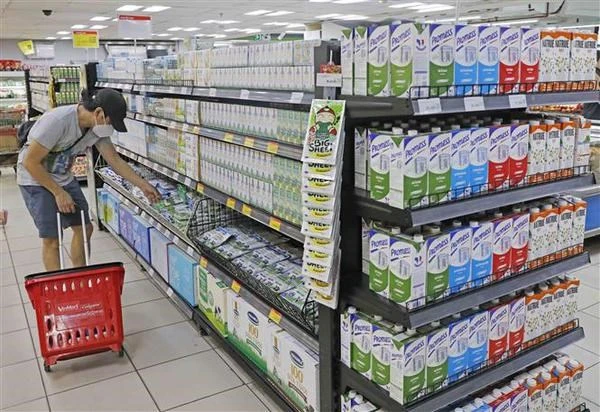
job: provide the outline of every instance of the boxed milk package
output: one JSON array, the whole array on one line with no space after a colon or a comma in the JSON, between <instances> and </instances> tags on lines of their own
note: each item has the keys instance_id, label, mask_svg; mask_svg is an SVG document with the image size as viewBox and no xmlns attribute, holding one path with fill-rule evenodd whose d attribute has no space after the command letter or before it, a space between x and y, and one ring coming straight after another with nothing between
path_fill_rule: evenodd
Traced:
<instances>
[{"instance_id":1,"label":"boxed milk package","mask_svg":"<svg viewBox=\"0 0 600 412\"><path fill-rule=\"evenodd\" d=\"M429 74L430 96L444 96L453 94L452 84L454 83L454 78L455 26L448 24L429 24L430 55Z\"/></svg>"},{"instance_id":2,"label":"boxed milk package","mask_svg":"<svg viewBox=\"0 0 600 412\"><path fill-rule=\"evenodd\" d=\"M499 78L500 33L500 27L496 26L479 26L478 53L478 82L481 94L495 94Z\"/></svg>"},{"instance_id":3,"label":"boxed milk package","mask_svg":"<svg viewBox=\"0 0 600 412\"><path fill-rule=\"evenodd\" d=\"M390 56L390 25L382 25L380 26L370 26L368 29L368 54L367 77L367 94L370 96L390 96L390 90L389 66Z\"/></svg>"},{"instance_id":4,"label":"boxed milk package","mask_svg":"<svg viewBox=\"0 0 600 412\"><path fill-rule=\"evenodd\" d=\"M428 134L417 134L415 130L406 135L395 135L391 136L392 143L390 157L390 171L389 175L390 185L389 204L399 208L413 208L427 205L428 201L427 194L428 190L427 177L427 168L429 151Z\"/></svg>"},{"instance_id":5,"label":"boxed milk package","mask_svg":"<svg viewBox=\"0 0 600 412\"><path fill-rule=\"evenodd\" d=\"M354 91L353 95L358 95L367 96L367 75L368 53L368 38L367 27L359 26L354 29L354 86L353 84Z\"/></svg>"},{"instance_id":6,"label":"boxed milk package","mask_svg":"<svg viewBox=\"0 0 600 412\"><path fill-rule=\"evenodd\" d=\"M309 350L289 334L282 334L281 339L281 373L283 388L286 393L302 410L319 411L319 364L318 355Z\"/></svg>"},{"instance_id":7,"label":"boxed milk package","mask_svg":"<svg viewBox=\"0 0 600 412\"><path fill-rule=\"evenodd\" d=\"M539 28L521 28L521 46L520 55L519 78L519 83L521 83L520 91L523 92L537 91L538 87L537 83L539 76L540 50L540 32Z\"/></svg>"},{"instance_id":8,"label":"boxed milk package","mask_svg":"<svg viewBox=\"0 0 600 412\"><path fill-rule=\"evenodd\" d=\"M226 284L218 279L202 267L198 266L196 287L197 289L198 305L208 319L223 336L227 336L227 292L228 288Z\"/></svg>"},{"instance_id":9,"label":"boxed milk package","mask_svg":"<svg viewBox=\"0 0 600 412\"><path fill-rule=\"evenodd\" d=\"M428 27L424 24L412 22L403 22L399 24L390 25L390 87L392 96L407 97L412 93L412 97L420 97L427 96L427 88L419 86L427 86L429 82L429 45Z\"/></svg>"},{"instance_id":10,"label":"boxed milk package","mask_svg":"<svg viewBox=\"0 0 600 412\"><path fill-rule=\"evenodd\" d=\"M557 67L555 45L555 35L553 31L543 30L540 33L540 51L539 74L538 80L540 83L540 91L552 90L551 82L555 81L557 77L556 73Z\"/></svg>"},{"instance_id":11,"label":"boxed milk package","mask_svg":"<svg viewBox=\"0 0 600 412\"><path fill-rule=\"evenodd\" d=\"M155 228L151 228L150 233L151 263L153 267L168 284L168 247L172 242L164 236Z\"/></svg>"},{"instance_id":12,"label":"boxed milk package","mask_svg":"<svg viewBox=\"0 0 600 412\"><path fill-rule=\"evenodd\" d=\"M456 25L455 56L454 81L457 96L466 95L472 95L477 81L477 58L478 36L478 27L469 25Z\"/></svg>"},{"instance_id":13,"label":"boxed milk package","mask_svg":"<svg viewBox=\"0 0 600 412\"><path fill-rule=\"evenodd\" d=\"M553 80L558 83L554 85L554 90L566 90L569 77L570 65L571 55L570 57L571 47L571 32L563 30L559 30L554 33L554 40L555 62L556 65L555 70L555 76Z\"/></svg>"},{"instance_id":14,"label":"boxed milk package","mask_svg":"<svg viewBox=\"0 0 600 412\"><path fill-rule=\"evenodd\" d=\"M521 29L517 27L500 27L500 50L499 73L500 93L510 93L518 91L520 54L521 48Z\"/></svg>"},{"instance_id":15,"label":"boxed milk package","mask_svg":"<svg viewBox=\"0 0 600 412\"><path fill-rule=\"evenodd\" d=\"M351 29L343 29L340 44L342 79L342 87L341 94L351 95L353 94L354 62L354 31Z\"/></svg>"}]
</instances>

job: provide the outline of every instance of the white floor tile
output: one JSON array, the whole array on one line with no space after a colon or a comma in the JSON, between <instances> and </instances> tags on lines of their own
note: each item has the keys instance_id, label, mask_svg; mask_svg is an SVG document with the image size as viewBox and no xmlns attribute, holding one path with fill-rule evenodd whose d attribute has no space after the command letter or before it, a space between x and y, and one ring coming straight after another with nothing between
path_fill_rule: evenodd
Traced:
<instances>
[{"instance_id":1,"label":"white floor tile","mask_svg":"<svg viewBox=\"0 0 600 412\"><path fill-rule=\"evenodd\" d=\"M238 377L246 384L251 383L253 380L251 376L244 370L242 366L237 363L224 349L220 348L215 348L216 351L222 359L226 362L229 367L231 367Z\"/></svg>"},{"instance_id":2,"label":"white floor tile","mask_svg":"<svg viewBox=\"0 0 600 412\"><path fill-rule=\"evenodd\" d=\"M172 411L216 411L229 412L234 411L257 412L262 412L267 411L267 408L247 386L243 386L238 388L232 389L177 408Z\"/></svg>"},{"instance_id":3,"label":"white floor tile","mask_svg":"<svg viewBox=\"0 0 600 412\"><path fill-rule=\"evenodd\" d=\"M584 310L589 307L599 302L600 302L600 291L592 287L585 284L580 284L578 291L578 310Z\"/></svg>"},{"instance_id":4,"label":"white floor tile","mask_svg":"<svg viewBox=\"0 0 600 412\"><path fill-rule=\"evenodd\" d=\"M600 365L596 363L596 365L590 368L586 368L584 371L583 382L583 392L582 394L584 398L588 399L597 405L600 405L600 395L598 389L598 382L600 382Z\"/></svg>"},{"instance_id":5,"label":"white floor tile","mask_svg":"<svg viewBox=\"0 0 600 412\"><path fill-rule=\"evenodd\" d=\"M96 253L93 250L91 262L94 263L122 262L123 264L132 263L131 257L122 250L110 250Z\"/></svg>"},{"instance_id":6,"label":"white floor tile","mask_svg":"<svg viewBox=\"0 0 600 412\"><path fill-rule=\"evenodd\" d=\"M599 318L600 318L600 307L600 303L596 303L596 304L585 309L584 312L593 316L597 318ZM599 319L599 323L600 321L600 319Z\"/></svg>"},{"instance_id":7,"label":"white floor tile","mask_svg":"<svg viewBox=\"0 0 600 412\"><path fill-rule=\"evenodd\" d=\"M11 268L13 265L10 254L9 252L2 252L4 253L0 254L0 268L4 269L7 268Z\"/></svg>"},{"instance_id":8,"label":"white floor tile","mask_svg":"<svg viewBox=\"0 0 600 412\"><path fill-rule=\"evenodd\" d=\"M143 384L138 375L134 372L64 392L55 395L49 396L48 400L53 411L150 411L157 410L156 406Z\"/></svg>"},{"instance_id":9,"label":"white floor tile","mask_svg":"<svg viewBox=\"0 0 600 412\"><path fill-rule=\"evenodd\" d=\"M163 299L130 306L123 308L124 326L126 335L182 321L185 317L166 299Z\"/></svg>"},{"instance_id":10,"label":"white floor tile","mask_svg":"<svg viewBox=\"0 0 600 412\"><path fill-rule=\"evenodd\" d=\"M13 365L5 366L0 369L0 384L2 397L0 395L0 408L5 408L40 398L45 396L45 394L36 360L31 360Z\"/></svg>"},{"instance_id":11,"label":"white floor tile","mask_svg":"<svg viewBox=\"0 0 600 412\"><path fill-rule=\"evenodd\" d=\"M596 264L593 264L572 273L576 276L581 280L581 283L594 288L597 290L600 290L600 265Z\"/></svg>"},{"instance_id":12,"label":"white floor tile","mask_svg":"<svg viewBox=\"0 0 600 412\"><path fill-rule=\"evenodd\" d=\"M0 269L0 286L4 286L9 285L16 284L16 281L14 269L12 266L10 267Z\"/></svg>"},{"instance_id":13,"label":"white floor tile","mask_svg":"<svg viewBox=\"0 0 600 412\"><path fill-rule=\"evenodd\" d=\"M28 402L6 409L7 412L11 412L15 411L22 412L48 412L49 410L47 399L45 397L32 401Z\"/></svg>"},{"instance_id":14,"label":"white floor tile","mask_svg":"<svg viewBox=\"0 0 600 412\"><path fill-rule=\"evenodd\" d=\"M140 371L142 378L153 395L161 410L172 408L243 384L214 351L208 351L181 359L147 368Z\"/></svg>"},{"instance_id":15,"label":"white floor tile","mask_svg":"<svg viewBox=\"0 0 600 412\"><path fill-rule=\"evenodd\" d=\"M267 407L270 412L286 412L281 408L277 404L273 399L271 399L270 395L263 390L255 383L251 383L247 385L256 395Z\"/></svg>"},{"instance_id":16,"label":"white floor tile","mask_svg":"<svg viewBox=\"0 0 600 412\"><path fill-rule=\"evenodd\" d=\"M42 262L40 257L38 262L30 264L22 265L15 265L15 271L17 275L18 281L22 281L26 275L35 274L45 272L45 268Z\"/></svg>"},{"instance_id":17,"label":"white floor tile","mask_svg":"<svg viewBox=\"0 0 600 412\"><path fill-rule=\"evenodd\" d=\"M157 364L211 349L205 339L186 321L172 325L166 326L127 336L125 346L128 354L137 369L145 368Z\"/></svg>"},{"instance_id":18,"label":"white floor tile","mask_svg":"<svg viewBox=\"0 0 600 412\"><path fill-rule=\"evenodd\" d=\"M584 328L585 335L585 339L577 342L577 345L585 349L598 355L600 355L600 324L599 319L595 317L588 314L584 312L578 312L577 316L578 316L580 322L580 326Z\"/></svg>"},{"instance_id":19,"label":"white floor tile","mask_svg":"<svg viewBox=\"0 0 600 412\"><path fill-rule=\"evenodd\" d=\"M0 333L5 333L18 330L27 328L27 324L24 312L22 305L15 305L4 308L0 311Z\"/></svg>"},{"instance_id":20,"label":"white floor tile","mask_svg":"<svg viewBox=\"0 0 600 412\"><path fill-rule=\"evenodd\" d=\"M0 287L0 306L3 307L10 306L22 303L21 298L19 292L19 288L16 284L14 285L4 286Z\"/></svg>"},{"instance_id":21,"label":"white floor tile","mask_svg":"<svg viewBox=\"0 0 600 412\"><path fill-rule=\"evenodd\" d=\"M30 333L28 329L23 329L23 330L7 333L0 335L0 366L3 366L28 360L35 359L35 355Z\"/></svg>"},{"instance_id":22,"label":"white floor tile","mask_svg":"<svg viewBox=\"0 0 600 412\"><path fill-rule=\"evenodd\" d=\"M11 237L8 242L11 252L23 251L24 250L38 249L42 247L42 242L38 235L35 236L15 238Z\"/></svg>"},{"instance_id":23,"label":"white floor tile","mask_svg":"<svg viewBox=\"0 0 600 412\"><path fill-rule=\"evenodd\" d=\"M148 280L141 280L133 282L129 282L124 285L121 300L123 306L127 306L158 299L165 297L163 293Z\"/></svg>"},{"instance_id":24,"label":"white floor tile","mask_svg":"<svg viewBox=\"0 0 600 412\"><path fill-rule=\"evenodd\" d=\"M147 279L147 275L137 264L133 263L124 263L125 276L125 280L124 278L125 283L145 279Z\"/></svg>"},{"instance_id":25,"label":"white floor tile","mask_svg":"<svg viewBox=\"0 0 600 412\"><path fill-rule=\"evenodd\" d=\"M54 394L102 380L131 372L135 369L127 357L119 357L117 353L110 351L106 352L57 362L52 368L50 373L45 372L42 374L48 395ZM43 359L38 358L38 361L43 370Z\"/></svg>"},{"instance_id":26,"label":"white floor tile","mask_svg":"<svg viewBox=\"0 0 600 412\"><path fill-rule=\"evenodd\" d=\"M561 348L559 352L565 353L570 357L582 363L586 367L590 367L600 363L600 357L597 355L589 351L584 349L577 345L581 342L574 343L576 344L571 344L564 348Z\"/></svg>"}]
</instances>

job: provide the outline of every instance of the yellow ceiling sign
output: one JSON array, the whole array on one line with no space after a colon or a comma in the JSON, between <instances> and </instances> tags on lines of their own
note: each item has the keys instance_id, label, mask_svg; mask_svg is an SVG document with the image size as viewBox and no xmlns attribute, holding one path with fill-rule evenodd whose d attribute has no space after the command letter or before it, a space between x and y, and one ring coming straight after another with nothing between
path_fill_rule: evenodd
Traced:
<instances>
[{"instance_id":1,"label":"yellow ceiling sign","mask_svg":"<svg viewBox=\"0 0 600 412\"><path fill-rule=\"evenodd\" d=\"M79 31L72 31L72 42L74 48L99 48L99 38L98 31L88 30L83 30Z\"/></svg>"},{"instance_id":2,"label":"yellow ceiling sign","mask_svg":"<svg viewBox=\"0 0 600 412\"><path fill-rule=\"evenodd\" d=\"M21 41L17 43L18 46L21 51L25 56L35 54L35 48L34 44L32 40L24 40L26 41Z\"/></svg>"}]
</instances>

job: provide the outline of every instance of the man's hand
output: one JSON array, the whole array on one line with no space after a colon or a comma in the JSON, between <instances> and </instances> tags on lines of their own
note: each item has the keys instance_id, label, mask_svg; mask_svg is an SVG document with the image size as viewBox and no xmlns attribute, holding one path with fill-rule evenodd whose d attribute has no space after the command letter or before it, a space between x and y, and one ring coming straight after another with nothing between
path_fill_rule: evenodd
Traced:
<instances>
[{"instance_id":1,"label":"man's hand","mask_svg":"<svg viewBox=\"0 0 600 412\"><path fill-rule=\"evenodd\" d=\"M161 200L161 197L159 193L155 187L144 181L144 184L141 185L140 188L146 197L150 202L151 204L155 204Z\"/></svg>"},{"instance_id":2,"label":"man's hand","mask_svg":"<svg viewBox=\"0 0 600 412\"><path fill-rule=\"evenodd\" d=\"M56 203L59 211L64 214L70 214L75 213L76 209L75 204L72 198L69 193L62 189L55 195Z\"/></svg>"}]
</instances>

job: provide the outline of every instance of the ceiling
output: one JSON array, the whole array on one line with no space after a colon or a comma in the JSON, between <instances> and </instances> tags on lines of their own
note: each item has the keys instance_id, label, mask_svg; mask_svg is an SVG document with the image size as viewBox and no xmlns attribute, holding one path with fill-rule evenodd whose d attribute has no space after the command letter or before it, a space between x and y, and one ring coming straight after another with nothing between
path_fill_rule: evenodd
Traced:
<instances>
[{"instance_id":1,"label":"ceiling","mask_svg":"<svg viewBox=\"0 0 600 412\"><path fill-rule=\"evenodd\" d=\"M260 30L264 33L288 30L302 30L301 27L270 26L264 24L275 21L296 24L316 22L324 19L316 17L332 13L355 15L356 21L344 22L352 25L365 16L366 20L374 22L395 18L428 20L455 17L457 9L425 13L417 13L406 8L391 8L390 6L411 2L415 0L364 0L358 2L351 0L341 0L344 4L335 3L325 0L247 0L243 1L225 0L92 0L0 0L0 38L23 39L44 39L49 36L60 38L58 31L72 31L71 26L77 24L93 25L97 24L109 26L99 31L101 39L119 39L117 23L110 20L102 22L89 21L92 16L104 16L114 18L119 14L147 14L152 16L154 34L168 33L170 35L155 38L165 40L174 37L187 37L197 34L217 34L231 38L239 37L241 33L224 30L235 28ZM528 19L546 12L547 8L551 12L560 9L559 14L540 19L539 24L550 25L563 24L600 24L600 2L596 0L564 0L565 4L561 9L562 0L536 1L504 0L420 0L421 3L441 3L459 7L458 15L462 16L475 15L480 16L480 20L513 18ZM157 13L121 12L115 10L125 4L131 4L143 6L162 5L172 8ZM257 9L290 11L294 13L274 17L244 15ZM200 23L206 20L234 20L240 22L230 24ZM174 26L186 28L196 27L200 30L191 32L166 30ZM53 10L52 16L43 16L42 9Z\"/></svg>"}]
</instances>

